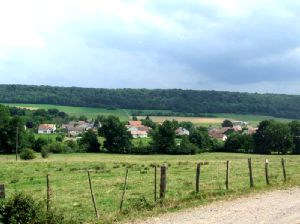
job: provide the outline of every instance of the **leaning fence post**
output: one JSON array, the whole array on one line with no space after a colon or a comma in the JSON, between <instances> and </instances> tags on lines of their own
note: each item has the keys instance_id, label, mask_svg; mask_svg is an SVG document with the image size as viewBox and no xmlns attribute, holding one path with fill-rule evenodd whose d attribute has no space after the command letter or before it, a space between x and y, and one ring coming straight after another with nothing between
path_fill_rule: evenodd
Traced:
<instances>
[{"instance_id":1,"label":"leaning fence post","mask_svg":"<svg viewBox=\"0 0 300 224\"><path fill-rule=\"evenodd\" d=\"M91 176L90 178L90 173L88 170L88 177L90 190L92 199L93 205L95 212L97 218L99 218L99 214L96 206L96 203L92 187Z\"/></svg>"},{"instance_id":2,"label":"leaning fence post","mask_svg":"<svg viewBox=\"0 0 300 224\"><path fill-rule=\"evenodd\" d=\"M265 161L265 170L266 184L269 185L269 181L268 168L269 162L267 158Z\"/></svg>"},{"instance_id":3,"label":"leaning fence post","mask_svg":"<svg viewBox=\"0 0 300 224\"><path fill-rule=\"evenodd\" d=\"M47 211L51 210L50 209L51 194L50 181L50 176L48 173L46 176L47 191Z\"/></svg>"},{"instance_id":4,"label":"leaning fence post","mask_svg":"<svg viewBox=\"0 0 300 224\"><path fill-rule=\"evenodd\" d=\"M250 183L250 187L253 187L254 185L253 180L252 167L251 158L249 158L248 161L249 173Z\"/></svg>"},{"instance_id":5,"label":"leaning fence post","mask_svg":"<svg viewBox=\"0 0 300 224\"><path fill-rule=\"evenodd\" d=\"M196 173L196 192L198 193L200 190L200 168L201 170L200 165L201 167L200 163L197 164Z\"/></svg>"},{"instance_id":6,"label":"leaning fence post","mask_svg":"<svg viewBox=\"0 0 300 224\"><path fill-rule=\"evenodd\" d=\"M283 158L282 159L281 161L282 165L283 173L284 181L286 181L287 177L286 179L286 175L285 162Z\"/></svg>"},{"instance_id":7,"label":"leaning fence post","mask_svg":"<svg viewBox=\"0 0 300 224\"><path fill-rule=\"evenodd\" d=\"M226 165L226 180L225 182L226 186L226 190L230 189L229 188L229 160L227 160Z\"/></svg>"},{"instance_id":8,"label":"leaning fence post","mask_svg":"<svg viewBox=\"0 0 300 224\"><path fill-rule=\"evenodd\" d=\"M128 169L127 167L126 172L125 178L123 191L121 200L120 205L120 211L122 211L123 204L126 191L127 187L128 175Z\"/></svg>"},{"instance_id":9,"label":"leaning fence post","mask_svg":"<svg viewBox=\"0 0 300 224\"><path fill-rule=\"evenodd\" d=\"M160 199L161 199L165 198L166 188L166 166L162 166L161 169L160 187Z\"/></svg>"},{"instance_id":10,"label":"leaning fence post","mask_svg":"<svg viewBox=\"0 0 300 224\"><path fill-rule=\"evenodd\" d=\"M157 199L157 165L155 165L154 170L154 200L156 203Z\"/></svg>"},{"instance_id":11,"label":"leaning fence post","mask_svg":"<svg viewBox=\"0 0 300 224\"><path fill-rule=\"evenodd\" d=\"M5 199L5 185L4 184L0 184L0 199Z\"/></svg>"}]
</instances>

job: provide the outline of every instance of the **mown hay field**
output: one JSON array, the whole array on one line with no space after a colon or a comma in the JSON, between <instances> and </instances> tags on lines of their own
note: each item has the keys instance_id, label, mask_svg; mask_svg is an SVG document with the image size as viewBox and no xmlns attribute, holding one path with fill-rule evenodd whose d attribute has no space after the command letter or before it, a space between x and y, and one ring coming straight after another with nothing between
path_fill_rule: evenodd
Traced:
<instances>
[{"instance_id":1,"label":"mown hay field","mask_svg":"<svg viewBox=\"0 0 300 224\"><path fill-rule=\"evenodd\" d=\"M171 120L169 121L175 120L179 121L177 122L189 121L195 124L213 124L211 125L221 124L225 118L216 118L198 117L186 117L168 116L150 116L150 117L153 121L158 123L162 123L166 120ZM145 119L145 116L138 116L138 119Z\"/></svg>"},{"instance_id":2,"label":"mown hay field","mask_svg":"<svg viewBox=\"0 0 300 224\"><path fill-rule=\"evenodd\" d=\"M77 154L52 155L47 159L38 158L32 161L15 161L14 155L0 155L0 182L5 184L7 197L21 191L31 195L37 199L45 201L46 197L46 175L50 174L50 184L52 191L52 206L65 213L67 217L72 218L79 223L109 223L120 222L152 216L161 213L199 205L219 199L223 200L258 191L300 185L300 156L254 155L226 153L208 153L184 156L158 155L142 156L134 155L90 154ZM160 166L167 165L167 188L166 197L162 204L154 201L154 165ZM100 220L95 219L87 175L88 170L90 171L97 205L100 215ZM129 168L128 187L125 197L123 212L118 211L122 193L126 168ZM201 161L200 193L195 193L195 177L196 165ZM249 188L249 175L247 159L252 157L254 181L254 188ZM266 186L264 168L264 162L266 158L270 161L269 167L270 185ZM229 190L225 189L226 160L230 160ZM283 181L281 162L282 157L286 160L287 182Z\"/></svg>"}]
</instances>

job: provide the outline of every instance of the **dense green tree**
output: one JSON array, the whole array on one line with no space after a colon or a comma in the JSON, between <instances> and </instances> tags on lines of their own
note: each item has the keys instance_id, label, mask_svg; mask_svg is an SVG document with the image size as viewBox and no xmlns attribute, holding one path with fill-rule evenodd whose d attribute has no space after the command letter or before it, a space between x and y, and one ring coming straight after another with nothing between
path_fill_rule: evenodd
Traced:
<instances>
[{"instance_id":1,"label":"dense green tree","mask_svg":"<svg viewBox=\"0 0 300 224\"><path fill-rule=\"evenodd\" d=\"M8 141L9 137L8 132L8 127L10 116L9 110L8 107L1 105L0 106L0 151L2 151L7 150L8 146Z\"/></svg>"},{"instance_id":2,"label":"dense green tree","mask_svg":"<svg viewBox=\"0 0 300 224\"><path fill-rule=\"evenodd\" d=\"M253 150L254 145L253 138L251 135L247 135L238 133L233 133L235 134L231 134L227 139L224 145L224 150L228 152L251 153Z\"/></svg>"},{"instance_id":3,"label":"dense green tree","mask_svg":"<svg viewBox=\"0 0 300 224\"><path fill-rule=\"evenodd\" d=\"M300 121L293 121L289 123L290 129L291 127L291 132L293 139L294 146L293 150L293 154L300 154Z\"/></svg>"},{"instance_id":4,"label":"dense green tree","mask_svg":"<svg viewBox=\"0 0 300 224\"><path fill-rule=\"evenodd\" d=\"M94 124L94 128L99 128L100 126L100 121L97 119L95 119Z\"/></svg>"},{"instance_id":5,"label":"dense green tree","mask_svg":"<svg viewBox=\"0 0 300 224\"><path fill-rule=\"evenodd\" d=\"M183 136L181 141L180 145L176 146L173 151L172 154L185 155L191 155L195 154L200 151L198 147L194 144L190 142L188 137L187 136Z\"/></svg>"},{"instance_id":6,"label":"dense green tree","mask_svg":"<svg viewBox=\"0 0 300 224\"><path fill-rule=\"evenodd\" d=\"M178 113L183 113L189 116L207 116L208 113L221 113L254 114L269 115L277 117L283 117L300 119L300 96L294 95L235 93L237 92L184 90L178 89L156 89L152 90L146 89L101 89L68 87L33 86L21 85L0 85L0 102L49 104L75 106L97 107L110 108L128 108L140 111L145 110L160 110L161 116L171 112Z\"/></svg>"},{"instance_id":7,"label":"dense green tree","mask_svg":"<svg viewBox=\"0 0 300 224\"><path fill-rule=\"evenodd\" d=\"M0 104L0 128L2 128L8 123L10 116L9 108Z\"/></svg>"},{"instance_id":8,"label":"dense green tree","mask_svg":"<svg viewBox=\"0 0 300 224\"><path fill-rule=\"evenodd\" d=\"M51 109L48 109L48 114L52 116L57 116L59 112L59 110L55 108Z\"/></svg>"},{"instance_id":9,"label":"dense green tree","mask_svg":"<svg viewBox=\"0 0 300 224\"><path fill-rule=\"evenodd\" d=\"M255 146L254 151L255 153L264 154L276 153L281 154L285 154L290 151L293 147L293 139L291 133L290 126L289 128L288 124L277 122L273 120L265 120L267 121L262 121L259 125L258 131L254 134L254 138Z\"/></svg>"},{"instance_id":10,"label":"dense green tree","mask_svg":"<svg viewBox=\"0 0 300 224\"><path fill-rule=\"evenodd\" d=\"M45 138L41 138L41 137L37 139L36 138L33 148L36 152L41 152L42 148L48 144L49 143L51 143Z\"/></svg>"},{"instance_id":11,"label":"dense green tree","mask_svg":"<svg viewBox=\"0 0 300 224\"><path fill-rule=\"evenodd\" d=\"M231 121L227 119L222 122L222 127L233 127L233 125L232 121Z\"/></svg>"},{"instance_id":12,"label":"dense green tree","mask_svg":"<svg viewBox=\"0 0 300 224\"><path fill-rule=\"evenodd\" d=\"M190 131L189 140L190 142L194 144L201 149L203 149L211 147L211 140L208 134L208 130L206 128L200 127L196 127L198 128L194 128Z\"/></svg>"},{"instance_id":13,"label":"dense green tree","mask_svg":"<svg viewBox=\"0 0 300 224\"><path fill-rule=\"evenodd\" d=\"M156 123L152 121L148 115L146 118L141 120L142 124L143 125L144 125L153 129L155 129L157 125L156 124Z\"/></svg>"},{"instance_id":14,"label":"dense green tree","mask_svg":"<svg viewBox=\"0 0 300 224\"><path fill-rule=\"evenodd\" d=\"M188 121L183 121L179 123L179 126L184 128L190 131L194 128L194 124L192 122Z\"/></svg>"},{"instance_id":15,"label":"dense green tree","mask_svg":"<svg viewBox=\"0 0 300 224\"><path fill-rule=\"evenodd\" d=\"M11 118L8 126L8 134L9 138L8 143L9 145L8 150L10 150L10 152L15 151L16 143L16 139L18 136L18 147L21 151L24 148L31 147L34 140L30 134L31 133L26 132L25 129L25 124L24 120L20 117L16 116L16 117Z\"/></svg>"},{"instance_id":16,"label":"dense green tree","mask_svg":"<svg viewBox=\"0 0 300 224\"><path fill-rule=\"evenodd\" d=\"M166 121L163 122L163 124L159 125L158 126L152 135L153 145L154 151L164 154L172 154L172 153L175 149L176 145L175 140L175 130L174 123L171 121L166 120Z\"/></svg>"},{"instance_id":17,"label":"dense green tree","mask_svg":"<svg viewBox=\"0 0 300 224\"><path fill-rule=\"evenodd\" d=\"M84 115L80 115L78 119L80 120L78 121L87 121L89 119Z\"/></svg>"},{"instance_id":18,"label":"dense green tree","mask_svg":"<svg viewBox=\"0 0 300 224\"><path fill-rule=\"evenodd\" d=\"M88 131L84 133L81 139L79 140L79 144L80 146L84 145L86 147L86 151L89 152L100 152L100 144L98 140L97 135L93 130L88 130Z\"/></svg>"},{"instance_id":19,"label":"dense green tree","mask_svg":"<svg viewBox=\"0 0 300 224\"><path fill-rule=\"evenodd\" d=\"M131 134L127 131L127 129L124 124L120 121L118 117L113 116L109 116L104 120L102 122L102 126L99 130L99 135L105 138L103 146L108 152L115 153L129 153L132 146L131 140L132 138Z\"/></svg>"}]
</instances>

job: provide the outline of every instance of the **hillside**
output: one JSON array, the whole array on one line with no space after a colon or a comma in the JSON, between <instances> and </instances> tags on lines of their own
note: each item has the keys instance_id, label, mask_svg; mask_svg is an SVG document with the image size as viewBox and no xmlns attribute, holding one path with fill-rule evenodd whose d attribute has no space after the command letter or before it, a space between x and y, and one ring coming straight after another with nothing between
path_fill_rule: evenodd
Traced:
<instances>
[{"instance_id":1,"label":"hillside","mask_svg":"<svg viewBox=\"0 0 300 224\"><path fill-rule=\"evenodd\" d=\"M141 110L170 110L176 112L199 114L212 113L256 114L288 118L300 118L300 96L279 94L259 94L218 91L205 91L172 89L165 89L167 90L157 89L152 90L146 89L106 89L67 87L35 86L25 85L0 85L0 102L5 103L20 103L43 104L50 104L70 106L91 107L132 109Z\"/></svg>"}]
</instances>

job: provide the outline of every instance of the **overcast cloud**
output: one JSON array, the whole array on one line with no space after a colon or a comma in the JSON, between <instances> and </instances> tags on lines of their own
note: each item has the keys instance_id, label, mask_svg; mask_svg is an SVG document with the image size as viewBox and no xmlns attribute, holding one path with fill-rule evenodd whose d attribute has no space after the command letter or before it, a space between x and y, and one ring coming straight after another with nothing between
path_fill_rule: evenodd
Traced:
<instances>
[{"instance_id":1,"label":"overcast cloud","mask_svg":"<svg viewBox=\"0 0 300 224\"><path fill-rule=\"evenodd\" d=\"M0 0L0 83L41 84L60 86L71 86L117 88L165 88L206 89L255 92L268 92L300 94L300 1L296 0L183 0L102 0L26 0Z\"/></svg>"}]
</instances>

